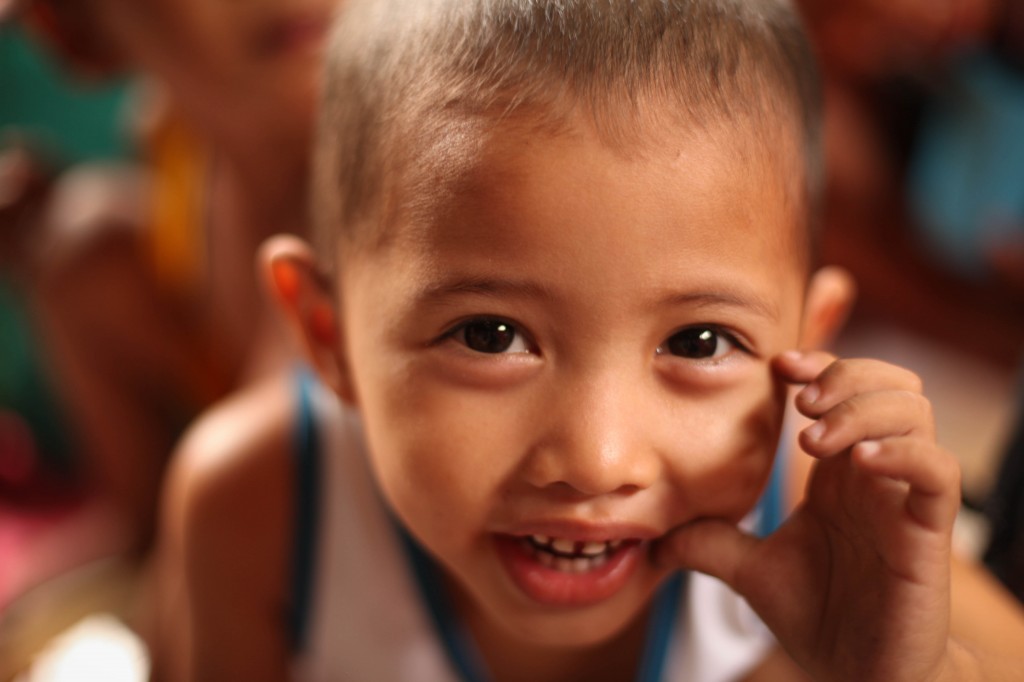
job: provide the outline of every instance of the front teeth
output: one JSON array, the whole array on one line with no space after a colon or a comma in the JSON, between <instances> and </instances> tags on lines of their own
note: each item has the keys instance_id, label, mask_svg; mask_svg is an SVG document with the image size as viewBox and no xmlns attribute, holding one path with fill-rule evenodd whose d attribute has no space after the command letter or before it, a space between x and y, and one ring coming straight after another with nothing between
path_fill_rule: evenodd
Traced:
<instances>
[{"instance_id":1,"label":"front teeth","mask_svg":"<svg viewBox=\"0 0 1024 682\"><path fill-rule=\"evenodd\" d=\"M560 538L553 538L542 535L530 535L525 544L533 550L534 556L543 566L563 572L574 573L583 573L591 571L604 564L612 553L622 544L621 540L599 542L593 541L581 542Z\"/></svg>"},{"instance_id":2,"label":"front teeth","mask_svg":"<svg viewBox=\"0 0 1024 682\"><path fill-rule=\"evenodd\" d=\"M580 550L581 553L589 557L593 557L605 553L610 547L609 543L605 542L591 542L593 541L584 543Z\"/></svg>"},{"instance_id":3,"label":"front teeth","mask_svg":"<svg viewBox=\"0 0 1024 682\"><path fill-rule=\"evenodd\" d=\"M560 554L571 554L575 553L576 547L576 542L570 540L558 538L551 540L550 547Z\"/></svg>"}]
</instances>

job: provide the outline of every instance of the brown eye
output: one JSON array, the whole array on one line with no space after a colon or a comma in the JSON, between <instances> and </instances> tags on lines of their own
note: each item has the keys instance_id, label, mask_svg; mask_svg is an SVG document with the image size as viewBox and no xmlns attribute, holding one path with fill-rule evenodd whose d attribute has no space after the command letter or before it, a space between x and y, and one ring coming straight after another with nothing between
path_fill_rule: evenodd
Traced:
<instances>
[{"instance_id":1,"label":"brown eye","mask_svg":"<svg viewBox=\"0 0 1024 682\"><path fill-rule=\"evenodd\" d=\"M478 319L466 323L458 331L455 337L463 342L466 347L476 352L492 354L528 352L524 339L515 327L509 323L501 320L489 319Z\"/></svg>"},{"instance_id":2,"label":"brown eye","mask_svg":"<svg viewBox=\"0 0 1024 682\"><path fill-rule=\"evenodd\" d=\"M719 331L712 327L696 326L681 330L670 337L659 351L666 352L676 356L691 359L710 359L723 356L735 347L734 343Z\"/></svg>"}]
</instances>

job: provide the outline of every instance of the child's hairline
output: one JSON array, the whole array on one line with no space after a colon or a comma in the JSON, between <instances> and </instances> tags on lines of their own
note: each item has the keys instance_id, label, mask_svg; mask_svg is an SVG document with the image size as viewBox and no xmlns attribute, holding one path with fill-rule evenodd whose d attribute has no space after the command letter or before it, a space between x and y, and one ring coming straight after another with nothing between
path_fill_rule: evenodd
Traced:
<instances>
[{"instance_id":1,"label":"child's hairline","mask_svg":"<svg viewBox=\"0 0 1024 682\"><path fill-rule=\"evenodd\" d=\"M570 134L582 120L597 132L597 138L608 150L628 156L643 155L653 144L652 127L655 121L666 120L660 113L671 109L666 102L654 105L643 116L648 120L627 124L599 125L593 112L582 113L577 101L563 98L557 102L521 104L513 109L497 106L487 111L446 111L436 115L435 124L439 129L467 131L476 138L467 144L464 132L459 135L461 144L456 154L473 155L495 132L521 132L533 136L552 138ZM380 190L371 211L357 219L357 224L336 224L328 240L323 238L323 228L317 250L321 269L333 280L345 260L364 251L385 246L405 212L394 198L401 192L416 194L420 199L429 190L420 183L412 183L416 189L410 192L406 165L411 165L410 156L423 165L431 165L425 155L432 154L421 144L409 152ZM808 271L813 264L816 211L813 201L813 169L807 153L799 154L807 145L800 140L798 113L775 110L770 116L773 120L789 119L788 125L776 126L745 113L738 116L710 111L697 116L692 112L676 112L671 124L684 134L716 127L731 118L736 127L763 132L762 140L790 138L803 162L798 162L800 177L793 182L801 187L793 219L806 223L793 228L808 235L806 257L801 259L801 267Z\"/></svg>"},{"instance_id":2,"label":"child's hairline","mask_svg":"<svg viewBox=\"0 0 1024 682\"><path fill-rule=\"evenodd\" d=\"M820 89L813 55L788 0L632 0L628 13L619 5L591 5L589 0L566 0L554 14L541 13L535 0L374 0L347 4L350 21L339 23L329 49L314 178L314 217L320 245L331 271L338 243L358 243L354 236L377 233L386 237L392 196L386 191L410 156L425 148L414 141L442 125L459 107L492 120L508 120L507 112L542 111L541 118L559 128L558 110L582 105L615 129L629 131L629 125L617 126L623 112L635 111L658 97L690 124L737 113L756 117L769 108L767 133L782 113L796 125L806 191L800 198L812 235L821 194ZM632 31L637 16L649 18L650 31ZM573 32L581 27L594 29L593 42ZM628 34L637 41L627 50L620 39ZM613 34L619 42L600 42ZM563 11L572 18L560 23Z\"/></svg>"}]
</instances>

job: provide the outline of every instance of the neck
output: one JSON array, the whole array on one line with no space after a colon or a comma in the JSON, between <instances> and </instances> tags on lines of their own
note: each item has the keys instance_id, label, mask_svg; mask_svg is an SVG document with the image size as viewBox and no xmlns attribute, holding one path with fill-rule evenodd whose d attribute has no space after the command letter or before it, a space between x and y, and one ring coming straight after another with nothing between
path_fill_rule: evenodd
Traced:
<instances>
[{"instance_id":1,"label":"neck","mask_svg":"<svg viewBox=\"0 0 1024 682\"><path fill-rule=\"evenodd\" d=\"M279 366L290 356L283 351L288 347L277 334L276 321L256 281L254 266L259 246L273 234L288 232L303 236L307 234L306 176L301 164L302 153L294 150L275 158L264 145L254 145L252 150L226 144L212 148L208 181L206 235L206 302L215 322L211 322L226 356L233 358L235 369L243 379L267 368Z\"/></svg>"},{"instance_id":2,"label":"neck","mask_svg":"<svg viewBox=\"0 0 1024 682\"><path fill-rule=\"evenodd\" d=\"M223 191L231 197L231 203L237 207L240 218L255 237L262 239L274 233L284 231L304 233L307 213L306 192L308 175L304 163L305 151L267 149L253 144L248 150L242 146L233 148L226 146L218 149L219 157L214 171Z\"/></svg>"},{"instance_id":3,"label":"neck","mask_svg":"<svg viewBox=\"0 0 1024 682\"><path fill-rule=\"evenodd\" d=\"M241 229L259 239L281 231L304 233L307 210L307 200L309 145L308 130L298 126L288 126L267 117L250 120L229 120L224 113L190 108L182 104L180 110L205 140L213 161L212 174L214 193L233 207L229 212L243 222Z\"/></svg>"}]
</instances>

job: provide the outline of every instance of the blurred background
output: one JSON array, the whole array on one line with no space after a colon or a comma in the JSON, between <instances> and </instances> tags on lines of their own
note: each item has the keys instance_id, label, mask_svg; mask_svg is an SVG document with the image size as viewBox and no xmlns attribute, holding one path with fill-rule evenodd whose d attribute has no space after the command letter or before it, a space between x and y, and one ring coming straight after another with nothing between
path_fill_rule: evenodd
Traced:
<instances>
[{"instance_id":1,"label":"blurred background","mask_svg":"<svg viewBox=\"0 0 1024 682\"><path fill-rule=\"evenodd\" d=\"M316 71L312 59L285 68L259 61L259 83L250 91L222 87L216 77L242 82L247 69L219 53L201 70L188 54L203 46L201 32L238 23L159 22L163 0L0 1L0 680L145 680L148 654L137 633L145 615L138 609L152 542L161 476L176 438L200 410L286 357L275 331L267 331L250 265L255 245L265 234L297 227L303 214L305 144L311 119L306 84ZM822 231L822 260L849 268L859 284L859 300L836 352L890 360L920 373L935 410L939 441L961 458L966 508L956 534L959 551L984 563L1020 598L1024 599L1024 46L1024 3L1017 0L800 0L821 61L825 102L826 193ZM245 111L250 127L232 131L216 110ZM229 228L253 214L272 216L242 237ZM83 13L117 12L132 18L99 27ZM177 12L223 4L207 0L188 1ZM249 317L224 311L257 310Z\"/></svg>"},{"instance_id":2,"label":"blurred background","mask_svg":"<svg viewBox=\"0 0 1024 682\"><path fill-rule=\"evenodd\" d=\"M9 680L23 673L29 679L66 680L144 679L145 655L115 624L130 612L134 575L118 558L126 550L113 519L93 503L51 370L18 256L33 231L42 231L43 207L57 175L79 165L133 162L137 153L127 132L124 118L132 88L127 76L86 83L63 68L24 24L13 20L13 7L6 7L0 25L0 679ZM87 663L65 659L62 671L36 657L55 636L96 613L117 614L88 627L102 634L89 640L116 642L115 653L98 649L86 653ZM38 668L33 675L26 672L33 660ZM119 668L126 670L109 676L105 673Z\"/></svg>"}]
</instances>

